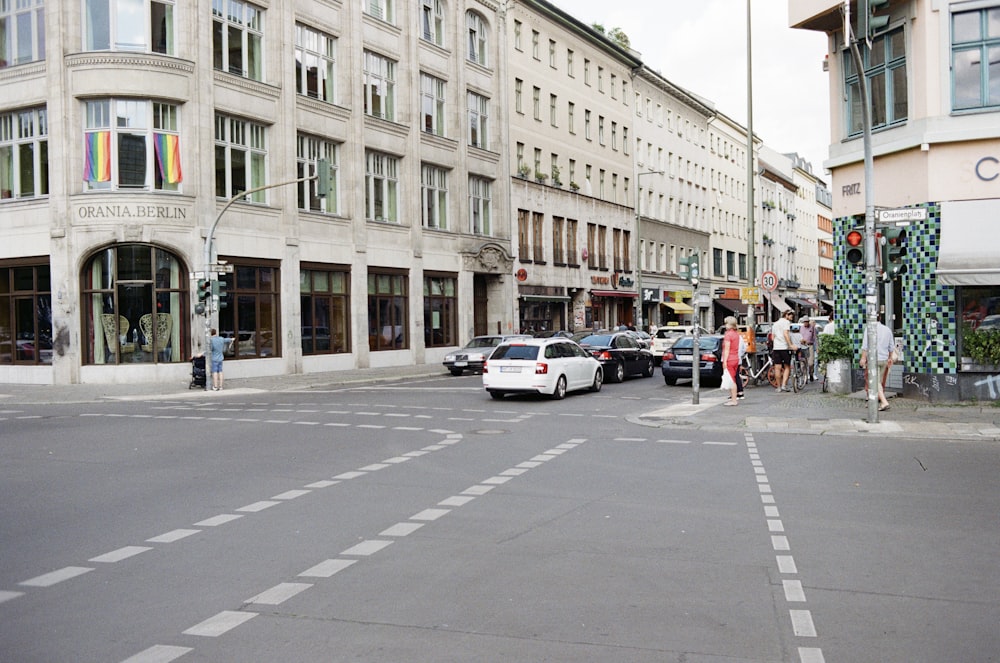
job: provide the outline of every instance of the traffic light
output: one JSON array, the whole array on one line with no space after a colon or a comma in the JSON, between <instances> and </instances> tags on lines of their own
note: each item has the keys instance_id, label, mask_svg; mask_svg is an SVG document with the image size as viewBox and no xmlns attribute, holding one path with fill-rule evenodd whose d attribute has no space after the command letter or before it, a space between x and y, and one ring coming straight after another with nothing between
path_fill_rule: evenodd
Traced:
<instances>
[{"instance_id":1,"label":"traffic light","mask_svg":"<svg viewBox=\"0 0 1000 663\"><path fill-rule=\"evenodd\" d=\"M330 171L328 159L320 158L317 163L316 169L317 183L317 197L324 198L329 195Z\"/></svg>"},{"instance_id":2,"label":"traffic light","mask_svg":"<svg viewBox=\"0 0 1000 663\"><path fill-rule=\"evenodd\" d=\"M685 266L687 270L682 270L687 280L693 285L697 285L699 278L699 259L697 255L692 254L686 258L680 258L680 265Z\"/></svg>"},{"instance_id":3,"label":"traffic light","mask_svg":"<svg viewBox=\"0 0 1000 663\"><path fill-rule=\"evenodd\" d=\"M845 235L845 254L848 264L858 267L864 267L866 263L865 241L863 229L858 226L847 231Z\"/></svg>"},{"instance_id":4,"label":"traffic light","mask_svg":"<svg viewBox=\"0 0 1000 663\"><path fill-rule=\"evenodd\" d=\"M905 228L897 227L889 227L882 230L882 250L883 268L886 281L890 281L907 272L907 266L904 261L907 251L905 243L907 234Z\"/></svg>"},{"instance_id":5,"label":"traffic light","mask_svg":"<svg viewBox=\"0 0 1000 663\"><path fill-rule=\"evenodd\" d=\"M207 309L207 304L205 300L211 295L211 282L207 279L198 279L197 284L197 296L198 302L195 307L195 312L198 314L203 314Z\"/></svg>"},{"instance_id":6,"label":"traffic light","mask_svg":"<svg viewBox=\"0 0 1000 663\"><path fill-rule=\"evenodd\" d=\"M887 27L890 17L887 10L890 0L859 0L857 13L858 27L855 36L857 40L870 39Z\"/></svg>"},{"instance_id":7,"label":"traffic light","mask_svg":"<svg viewBox=\"0 0 1000 663\"><path fill-rule=\"evenodd\" d=\"M220 310L227 307L226 297L227 295L227 285L226 281L220 279L212 282L212 293L218 297L218 306Z\"/></svg>"}]
</instances>

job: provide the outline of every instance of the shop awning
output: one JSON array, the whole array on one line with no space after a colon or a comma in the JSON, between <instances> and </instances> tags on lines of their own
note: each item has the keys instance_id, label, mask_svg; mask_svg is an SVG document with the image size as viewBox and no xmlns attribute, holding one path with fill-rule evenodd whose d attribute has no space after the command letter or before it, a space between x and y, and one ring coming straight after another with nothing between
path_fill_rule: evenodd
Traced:
<instances>
[{"instance_id":1,"label":"shop awning","mask_svg":"<svg viewBox=\"0 0 1000 663\"><path fill-rule=\"evenodd\" d=\"M996 220L1000 212L1000 204L995 200L978 200L941 202L941 218L940 243L936 273L938 283L951 286L977 286L1000 285L1000 242L985 240L991 234L996 237Z\"/></svg>"},{"instance_id":2,"label":"shop awning","mask_svg":"<svg viewBox=\"0 0 1000 663\"><path fill-rule=\"evenodd\" d=\"M638 294L634 292L611 290L591 290L591 295L597 297L607 297L630 298L636 298Z\"/></svg>"},{"instance_id":3,"label":"shop awning","mask_svg":"<svg viewBox=\"0 0 1000 663\"><path fill-rule=\"evenodd\" d=\"M768 298L770 302L770 304L782 312L786 311L791 310L791 307L785 302L784 298L777 294L771 293Z\"/></svg>"},{"instance_id":4,"label":"shop awning","mask_svg":"<svg viewBox=\"0 0 1000 663\"><path fill-rule=\"evenodd\" d=\"M833 309L835 305L833 301L831 300L820 300L823 305L829 308Z\"/></svg>"},{"instance_id":5,"label":"shop awning","mask_svg":"<svg viewBox=\"0 0 1000 663\"><path fill-rule=\"evenodd\" d=\"M693 307L683 302L661 302L661 305L667 307L671 309L676 313L682 314L693 313L694 311Z\"/></svg>"},{"instance_id":6,"label":"shop awning","mask_svg":"<svg viewBox=\"0 0 1000 663\"><path fill-rule=\"evenodd\" d=\"M803 308L807 308L811 309L814 308L814 304L810 301L799 298L791 297L786 298L786 302L791 302L791 303Z\"/></svg>"},{"instance_id":7,"label":"shop awning","mask_svg":"<svg viewBox=\"0 0 1000 663\"><path fill-rule=\"evenodd\" d=\"M715 299L712 301L729 311L735 313L746 313L748 305L744 304L738 299Z\"/></svg>"},{"instance_id":8,"label":"shop awning","mask_svg":"<svg viewBox=\"0 0 1000 663\"><path fill-rule=\"evenodd\" d=\"M525 295L520 295L519 298L525 301L542 301L565 302L571 301L571 297L567 296L551 295L537 295L527 294Z\"/></svg>"}]
</instances>

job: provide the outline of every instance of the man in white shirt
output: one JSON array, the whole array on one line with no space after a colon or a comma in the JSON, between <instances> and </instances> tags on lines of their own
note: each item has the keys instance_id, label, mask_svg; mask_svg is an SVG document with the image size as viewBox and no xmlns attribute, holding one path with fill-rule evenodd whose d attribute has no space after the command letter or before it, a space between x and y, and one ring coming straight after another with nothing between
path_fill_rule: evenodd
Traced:
<instances>
[{"instance_id":1,"label":"man in white shirt","mask_svg":"<svg viewBox=\"0 0 1000 663\"><path fill-rule=\"evenodd\" d=\"M820 333L822 335L831 335L835 334L836 325L833 312L829 313L829 320Z\"/></svg>"},{"instance_id":2,"label":"man in white shirt","mask_svg":"<svg viewBox=\"0 0 1000 663\"><path fill-rule=\"evenodd\" d=\"M885 376L892 364L892 354L895 349L895 342L891 330L879 320L876 329L876 349L875 353L878 371L878 397L880 404L879 411L889 410L889 404L885 396L884 387ZM861 368L866 369L868 360L868 334L866 326L864 330L860 363ZM867 388L867 377L866 379L866 390Z\"/></svg>"},{"instance_id":3,"label":"man in white shirt","mask_svg":"<svg viewBox=\"0 0 1000 663\"><path fill-rule=\"evenodd\" d=\"M791 326L794 315L794 311L788 310L772 325L772 334L773 350L772 355L778 384L776 391L792 391L786 386L790 374L791 352L798 349L791 339Z\"/></svg>"}]
</instances>

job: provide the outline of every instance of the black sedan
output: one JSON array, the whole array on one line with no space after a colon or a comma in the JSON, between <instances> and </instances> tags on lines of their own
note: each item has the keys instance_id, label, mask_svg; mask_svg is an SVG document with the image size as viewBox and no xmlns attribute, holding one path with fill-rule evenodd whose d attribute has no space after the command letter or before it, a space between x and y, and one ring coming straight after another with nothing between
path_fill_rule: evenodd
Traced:
<instances>
[{"instance_id":1,"label":"black sedan","mask_svg":"<svg viewBox=\"0 0 1000 663\"><path fill-rule=\"evenodd\" d=\"M683 336L676 341L673 346L664 353L661 366L661 372L667 385L675 385L679 379L692 379L692 364L693 336ZM701 382L721 383L723 364L721 358L723 337L718 335L699 336L699 369Z\"/></svg>"},{"instance_id":2,"label":"black sedan","mask_svg":"<svg viewBox=\"0 0 1000 663\"><path fill-rule=\"evenodd\" d=\"M637 339L627 332L602 332L575 338L582 348L597 359L602 365L606 381L613 382L622 382L626 376L635 375L651 377L654 371L654 356L648 349L641 347Z\"/></svg>"}]
</instances>

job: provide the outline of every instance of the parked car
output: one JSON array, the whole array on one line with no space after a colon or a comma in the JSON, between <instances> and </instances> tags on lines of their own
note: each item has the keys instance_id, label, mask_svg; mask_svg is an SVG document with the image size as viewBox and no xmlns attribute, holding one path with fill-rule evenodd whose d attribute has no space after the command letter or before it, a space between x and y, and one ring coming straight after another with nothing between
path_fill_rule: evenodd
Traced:
<instances>
[{"instance_id":1,"label":"parked car","mask_svg":"<svg viewBox=\"0 0 1000 663\"><path fill-rule=\"evenodd\" d=\"M692 352L693 348L693 336L686 336L679 339L663 356L661 368L661 372L667 385L675 385L679 379L691 379L693 372ZM723 364L721 357L723 337L718 335L699 336L699 361L700 381L704 383L721 383Z\"/></svg>"},{"instance_id":2,"label":"parked car","mask_svg":"<svg viewBox=\"0 0 1000 663\"><path fill-rule=\"evenodd\" d=\"M535 333L534 336L536 338L548 338L555 337L572 338L573 334L570 332L563 330L549 330L547 331L540 331Z\"/></svg>"},{"instance_id":3,"label":"parked car","mask_svg":"<svg viewBox=\"0 0 1000 663\"><path fill-rule=\"evenodd\" d=\"M502 399L506 394L519 393L535 393L549 395L556 400L564 398L568 391L587 389L594 392L600 391L603 383L603 370L599 362L572 340L560 337L509 340L500 345L485 362L482 374L483 386L493 399Z\"/></svg>"},{"instance_id":4,"label":"parked car","mask_svg":"<svg viewBox=\"0 0 1000 663\"><path fill-rule=\"evenodd\" d=\"M465 370L476 372L482 371L485 361L499 345L510 340L523 340L533 338L529 335L487 335L477 336L472 339L462 348L453 353L447 354L442 363L454 376L461 376Z\"/></svg>"},{"instance_id":5,"label":"parked car","mask_svg":"<svg viewBox=\"0 0 1000 663\"><path fill-rule=\"evenodd\" d=\"M663 355L680 337L693 335L694 325L669 325L658 329L652 339L651 350L654 356L654 361L658 364L661 360ZM699 326L699 333L706 335L710 333L707 329Z\"/></svg>"},{"instance_id":6,"label":"parked car","mask_svg":"<svg viewBox=\"0 0 1000 663\"><path fill-rule=\"evenodd\" d=\"M581 347L597 359L604 368L605 379L620 383L626 377L632 375L652 376L654 371L654 358L651 351L641 347L636 339L629 332L609 332L586 335L577 340Z\"/></svg>"},{"instance_id":7,"label":"parked car","mask_svg":"<svg viewBox=\"0 0 1000 663\"><path fill-rule=\"evenodd\" d=\"M638 344L642 347L647 349L651 349L652 337L647 332L639 330L628 330L627 333L637 340Z\"/></svg>"}]
</instances>

